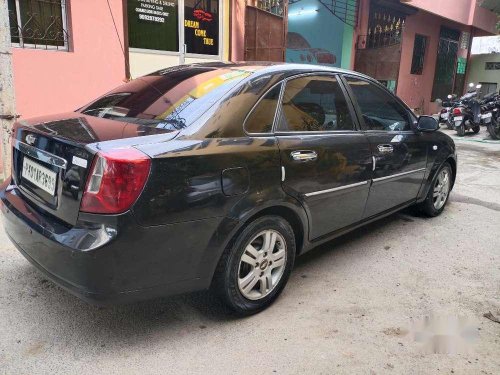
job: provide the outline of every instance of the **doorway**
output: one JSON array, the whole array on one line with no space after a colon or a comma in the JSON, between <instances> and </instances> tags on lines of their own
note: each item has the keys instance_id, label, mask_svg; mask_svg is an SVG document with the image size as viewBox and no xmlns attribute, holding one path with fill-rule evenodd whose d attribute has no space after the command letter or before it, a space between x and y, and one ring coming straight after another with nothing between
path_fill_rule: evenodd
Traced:
<instances>
[{"instance_id":1,"label":"doorway","mask_svg":"<svg viewBox=\"0 0 500 375\"><path fill-rule=\"evenodd\" d=\"M431 101L434 101L439 98L441 99L445 98L452 93L461 94L454 88L457 58L459 44L460 32L456 30L450 29L445 27L441 27L436 66Z\"/></svg>"}]
</instances>

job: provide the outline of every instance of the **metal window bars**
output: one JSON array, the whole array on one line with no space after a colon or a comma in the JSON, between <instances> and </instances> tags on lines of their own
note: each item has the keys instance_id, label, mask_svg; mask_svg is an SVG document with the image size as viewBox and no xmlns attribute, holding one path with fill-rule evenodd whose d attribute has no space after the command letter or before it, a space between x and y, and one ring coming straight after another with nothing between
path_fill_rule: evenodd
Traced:
<instances>
[{"instance_id":1,"label":"metal window bars","mask_svg":"<svg viewBox=\"0 0 500 375\"><path fill-rule=\"evenodd\" d=\"M283 17L284 13L284 1L282 0L255 0L249 2L249 5L255 6L255 7L273 14L278 16Z\"/></svg>"},{"instance_id":2,"label":"metal window bars","mask_svg":"<svg viewBox=\"0 0 500 375\"><path fill-rule=\"evenodd\" d=\"M402 35L404 29L405 19L399 21L394 25L388 26L386 25L383 29L379 24L373 28L368 28L368 35L359 35L357 41L357 49L371 49L387 47L399 44L401 43Z\"/></svg>"},{"instance_id":3,"label":"metal window bars","mask_svg":"<svg viewBox=\"0 0 500 375\"><path fill-rule=\"evenodd\" d=\"M67 25L66 10L66 0L8 0L8 7L10 26L11 43L15 46L23 48L51 49L60 50L68 50L68 45L69 37Z\"/></svg>"}]
</instances>

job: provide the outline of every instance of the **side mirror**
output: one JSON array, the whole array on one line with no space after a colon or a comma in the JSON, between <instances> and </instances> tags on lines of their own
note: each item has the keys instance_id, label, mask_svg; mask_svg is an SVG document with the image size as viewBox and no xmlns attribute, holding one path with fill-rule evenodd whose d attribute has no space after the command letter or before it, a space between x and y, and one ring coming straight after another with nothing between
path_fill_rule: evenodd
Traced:
<instances>
[{"instance_id":1,"label":"side mirror","mask_svg":"<svg viewBox=\"0 0 500 375\"><path fill-rule=\"evenodd\" d=\"M437 120L434 117L430 116L423 115L418 118L417 127L417 131L422 132L433 132L439 129L439 125Z\"/></svg>"}]
</instances>

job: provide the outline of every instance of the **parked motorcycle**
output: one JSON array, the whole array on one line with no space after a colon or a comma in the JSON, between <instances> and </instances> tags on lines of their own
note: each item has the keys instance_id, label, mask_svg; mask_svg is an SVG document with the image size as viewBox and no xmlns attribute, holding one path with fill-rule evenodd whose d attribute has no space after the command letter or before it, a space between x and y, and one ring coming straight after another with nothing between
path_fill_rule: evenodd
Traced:
<instances>
[{"instance_id":1,"label":"parked motorcycle","mask_svg":"<svg viewBox=\"0 0 500 375\"><path fill-rule=\"evenodd\" d=\"M439 120L437 121L441 124L444 123L447 127L450 130L454 128L454 124L452 120L453 116L452 115L452 111L455 105L458 103L456 94L450 94L447 96L447 100L442 102L442 108L439 115Z\"/></svg>"},{"instance_id":2,"label":"parked motorcycle","mask_svg":"<svg viewBox=\"0 0 500 375\"><path fill-rule=\"evenodd\" d=\"M500 94L495 93L484 101L481 110L481 122L487 127L488 131L493 139L500 140Z\"/></svg>"},{"instance_id":3,"label":"parked motorcycle","mask_svg":"<svg viewBox=\"0 0 500 375\"><path fill-rule=\"evenodd\" d=\"M452 109L454 126L458 136L464 136L467 130L471 130L475 133L480 132L481 114L481 102L478 97L479 90L482 86L479 84L475 86L472 82L469 86L469 90L465 95L461 97L457 106Z\"/></svg>"}]
</instances>

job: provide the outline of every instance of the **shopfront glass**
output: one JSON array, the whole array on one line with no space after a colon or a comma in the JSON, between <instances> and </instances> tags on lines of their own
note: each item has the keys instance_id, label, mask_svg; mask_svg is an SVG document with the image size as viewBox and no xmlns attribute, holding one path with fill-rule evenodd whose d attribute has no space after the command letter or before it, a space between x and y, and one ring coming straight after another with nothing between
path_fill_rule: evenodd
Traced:
<instances>
[{"instance_id":1,"label":"shopfront glass","mask_svg":"<svg viewBox=\"0 0 500 375\"><path fill-rule=\"evenodd\" d=\"M129 48L171 53L177 53L182 56L186 54L203 57L205 55L214 57L219 55L219 29L221 13L219 0L127 0Z\"/></svg>"}]
</instances>

